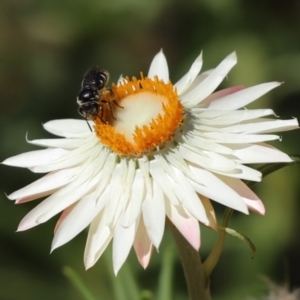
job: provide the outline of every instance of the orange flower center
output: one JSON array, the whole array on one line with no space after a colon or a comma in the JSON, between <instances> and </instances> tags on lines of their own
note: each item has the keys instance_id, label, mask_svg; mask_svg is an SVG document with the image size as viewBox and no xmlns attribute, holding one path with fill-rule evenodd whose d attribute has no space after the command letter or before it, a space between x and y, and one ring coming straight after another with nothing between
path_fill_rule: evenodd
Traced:
<instances>
[{"instance_id":1,"label":"orange flower center","mask_svg":"<svg viewBox=\"0 0 300 300\"><path fill-rule=\"evenodd\" d=\"M133 156L138 157L162 148L166 143L172 139L178 127L182 124L184 117L184 110L175 89L171 83L165 83L156 77L155 79L145 78L141 75L141 80L134 77L131 80L127 77L125 81L118 86L112 85L112 92L110 98L106 97L105 102L109 101L110 105L105 105L104 110L104 119L108 123L103 123L100 118L96 118L94 127L97 135L101 142L115 152L122 156Z\"/></svg>"}]
</instances>

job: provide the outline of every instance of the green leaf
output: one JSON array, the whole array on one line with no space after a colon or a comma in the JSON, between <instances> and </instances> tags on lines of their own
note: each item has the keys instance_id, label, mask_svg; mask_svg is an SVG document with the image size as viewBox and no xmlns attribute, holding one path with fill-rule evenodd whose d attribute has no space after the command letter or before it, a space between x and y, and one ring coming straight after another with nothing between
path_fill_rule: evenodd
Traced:
<instances>
[{"instance_id":1,"label":"green leaf","mask_svg":"<svg viewBox=\"0 0 300 300\"><path fill-rule=\"evenodd\" d=\"M285 167L300 164L300 156L290 156L293 160L292 162L286 163L268 163L261 165L256 169L261 172L263 178L268 175L272 173ZM252 186L257 182L247 181L245 181L246 184L251 187Z\"/></svg>"},{"instance_id":2,"label":"green leaf","mask_svg":"<svg viewBox=\"0 0 300 300\"><path fill-rule=\"evenodd\" d=\"M226 227L218 227L218 229L224 231L229 234L233 236L238 238L247 244L250 248L252 252L252 257L253 259L256 253L256 248L252 241L246 236L239 232L233 229Z\"/></svg>"}]
</instances>

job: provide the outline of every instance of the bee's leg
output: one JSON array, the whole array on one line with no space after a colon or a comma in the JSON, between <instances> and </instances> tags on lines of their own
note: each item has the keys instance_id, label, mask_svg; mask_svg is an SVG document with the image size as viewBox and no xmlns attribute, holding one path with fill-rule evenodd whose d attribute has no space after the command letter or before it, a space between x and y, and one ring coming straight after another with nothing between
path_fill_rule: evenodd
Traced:
<instances>
[{"instance_id":1,"label":"bee's leg","mask_svg":"<svg viewBox=\"0 0 300 300\"><path fill-rule=\"evenodd\" d=\"M117 120L114 115L113 112L113 110L111 102L103 99L102 98L101 103L105 104L108 108L110 112L111 116L114 120ZM102 114L103 116L103 113Z\"/></svg>"},{"instance_id":2,"label":"bee's leg","mask_svg":"<svg viewBox=\"0 0 300 300\"><path fill-rule=\"evenodd\" d=\"M98 110L98 115L101 121L102 122L106 124L108 123L108 122L104 120L104 110L102 105L100 103ZM105 100L101 100L101 103L106 102ZM100 115L99 113L100 110Z\"/></svg>"},{"instance_id":3,"label":"bee's leg","mask_svg":"<svg viewBox=\"0 0 300 300\"><path fill-rule=\"evenodd\" d=\"M116 100L112 100L112 103L118 107L124 109L124 107L120 105L119 104Z\"/></svg>"},{"instance_id":4,"label":"bee's leg","mask_svg":"<svg viewBox=\"0 0 300 300\"><path fill-rule=\"evenodd\" d=\"M118 102L114 99L114 97L115 99L114 94L111 88L109 88L105 89L109 92L111 101L114 105L118 107L123 109L125 107L120 106Z\"/></svg>"}]
</instances>

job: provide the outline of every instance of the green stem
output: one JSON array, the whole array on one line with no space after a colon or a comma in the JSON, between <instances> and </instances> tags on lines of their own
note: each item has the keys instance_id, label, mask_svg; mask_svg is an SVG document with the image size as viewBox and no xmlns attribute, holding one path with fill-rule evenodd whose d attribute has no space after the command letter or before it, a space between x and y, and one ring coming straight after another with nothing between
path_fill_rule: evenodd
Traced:
<instances>
[{"instance_id":1,"label":"green stem","mask_svg":"<svg viewBox=\"0 0 300 300\"><path fill-rule=\"evenodd\" d=\"M64 275L68 278L73 285L81 294L85 300L96 300L96 298L95 298L84 284L83 282L76 273L75 271L68 267L64 267L63 270Z\"/></svg>"},{"instance_id":2,"label":"green stem","mask_svg":"<svg viewBox=\"0 0 300 300\"><path fill-rule=\"evenodd\" d=\"M172 223L168 219L168 223L177 245L182 264L184 271L190 300L211 300L210 294L209 287L209 279L205 277L204 270L199 253L193 248Z\"/></svg>"},{"instance_id":3,"label":"green stem","mask_svg":"<svg viewBox=\"0 0 300 300\"><path fill-rule=\"evenodd\" d=\"M217 241L215 245L206 259L203 265L204 265L204 273L207 278L209 278L213 270L218 262L222 252L225 240L226 235L226 231L220 231L218 240ZM223 227L227 227L227 225L230 219L233 212L233 210L229 208L226 208L222 224Z\"/></svg>"}]
</instances>

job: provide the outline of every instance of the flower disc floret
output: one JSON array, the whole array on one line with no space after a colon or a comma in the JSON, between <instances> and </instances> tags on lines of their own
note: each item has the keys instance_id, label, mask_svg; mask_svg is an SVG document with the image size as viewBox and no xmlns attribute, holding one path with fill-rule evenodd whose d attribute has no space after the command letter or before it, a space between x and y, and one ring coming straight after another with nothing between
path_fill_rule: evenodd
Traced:
<instances>
[{"instance_id":1,"label":"flower disc floret","mask_svg":"<svg viewBox=\"0 0 300 300\"><path fill-rule=\"evenodd\" d=\"M173 137L176 131L183 121L184 117L184 110L174 87L170 82L166 83L156 76L154 79L146 78L141 74L141 80L134 77L130 80L127 76L120 85L113 85L112 90L116 101L122 108L118 107L115 113L116 119L110 124L106 124L97 119L95 121L95 127L96 134L100 141L114 152L122 156L141 157L141 156L163 148Z\"/></svg>"}]
</instances>

